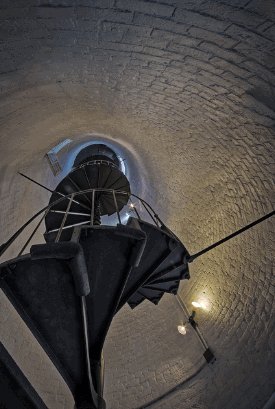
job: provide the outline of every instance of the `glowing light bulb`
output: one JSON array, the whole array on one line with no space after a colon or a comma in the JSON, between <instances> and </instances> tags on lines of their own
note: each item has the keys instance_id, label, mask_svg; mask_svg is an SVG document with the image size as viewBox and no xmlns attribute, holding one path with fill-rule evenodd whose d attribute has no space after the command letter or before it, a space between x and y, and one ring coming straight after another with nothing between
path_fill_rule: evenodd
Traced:
<instances>
[{"instance_id":1,"label":"glowing light bulb","mask_svg":"<svg viewBox=\"0 0 275 409\"><path fill-rule=\"evenodd\" d=\"M178 332L183 335L186 335L186 329L184 325L178 325L177 329L178 327Z\"/></svg>"},{"instance_id":2,"label":"glowing light bulb","mask_svg":"<svg viewBox=\"0 0 275 409\"><path fill-rule=\"evenodd\" d=\"M201 303L194 301L191 303L195 308L202 308L202 307Z\"/></svg>"}]
</instances>

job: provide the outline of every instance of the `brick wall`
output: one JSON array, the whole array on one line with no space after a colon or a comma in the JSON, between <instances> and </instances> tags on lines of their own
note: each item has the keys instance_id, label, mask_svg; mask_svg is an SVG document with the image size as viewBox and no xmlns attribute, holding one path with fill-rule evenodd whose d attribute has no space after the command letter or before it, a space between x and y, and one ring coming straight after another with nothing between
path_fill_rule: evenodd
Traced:
<instances>
[{"instance_id":1,"label":"brick wall","mask_svg":"<svg viewBox=\"0 0 275 409\"><path fill-rule=\"evenodd\" d=\"M143 175L143 184L134 186L135 193L142 193L186 245L191 253L196 251L271 210L274 206L274 188L272 178L274 174L275 22L275 9L272 1L264 0L185 0L142 1L134 0L26 0L2 0L0 5L1 33L0 67L1 107L1 241L8 236L33 212L46 202L47 194L21 180L15 173L20 170L53 187L57 184L43 158L44 154L62 138L80 139L89 132L98 132L121 141L137 161L136 167ZM206 338L217 356L217 362L164 401L151 407L161 409L261 409L273 390L274 368L274 347L271 341L274 336L274 287L272 283L272 256L274 252L274 221L269 220L191 264L191 281L182 284L181 295L189 307L192 300L203 298L209 303L209 310L198 312L198 322ZM146 303L133 312L126 308L115 320L108 337L105 354L107 367L105 395L110 408L134 408L156 397L189 376L201 362L201 352L193 333L181 338L175 330L182 313L171 295L165 298L157 308ZM37 388L50 408L68 408L72 405L68 392L40 350L33 359L32 353L35 343L27 332L19 340L16 336L20 324L13 316L1 321L1 332L6 345L31 379L37 379ZM44 366L47 365L47 381L43 381Z\"/></svg>"}]
</instances>

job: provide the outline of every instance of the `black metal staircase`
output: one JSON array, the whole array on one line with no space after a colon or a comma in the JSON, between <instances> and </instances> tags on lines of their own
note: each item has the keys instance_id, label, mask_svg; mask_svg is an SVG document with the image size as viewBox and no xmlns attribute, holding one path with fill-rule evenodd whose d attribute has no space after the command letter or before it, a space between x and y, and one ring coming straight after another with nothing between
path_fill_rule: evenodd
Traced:
<instances>
[{"instance_id":1,"label":"black metal staircase","mask_svg":"<svg viewBox=\"0 0 275 409\"><path fill-rule=\"evenodd\" d=\"M72 392L75 399L77 408L96 408L104 407L99 391L103 388L99 380L100 365L102 349L108 329L115 314L127 301L132 308L145 299L157 303L165 291L176 293L180 278L189 278L186 260L186 251L181 244L157 227L131 219L127 226L84 226L76 227L71 241L45 244L32 246L30 253L2 264L1 268L2 288L21 316L59 370ZM75 259L75 246L79 246L79 250L82 254L82 267ZM92 383L96 398L92 399L91 384L86 370L90 367ZM131 227L137 222L142 228ZM83 308L85 308L86 325L84 321ZM85 279L85 268L88 272ZM85 355L85 344L88 349ZM89 365L86 363L89 356Z\"/></svg>"},{"instance_id":2,"label":"black metal staircase","mask_svg":"<svg viewBox=\"0 0 275 409\"><path fill-rule=\"evenodd\" d=\"M146 299L157 304L165 292L176 294L181 279L189 278L187 259L188 253L184 246L160 221L149 204L138 198L152 219L153 224L141 220L138 210L134 209L137 217L130 217L125 226L121 222L120 213L131 197L129 182L121 170L118 160L113 151L103 145L91 147L85 154L81 153L76 159L73 170L61 181L53 192L44 214L46 230L44 236L47 243L31 246L29 254L21 255L0 265L1 279L1 287L57 368L72 391L77 409L91 409L104 408L102 350L107 332L114 316L127 302L133 308ZM117 214L118 225L101 225L101 216Z\"/></svg>"},{"instance_id":3,"label":"black metal staircase","mask_svg":"<svg viewBox=\"0 0 275 409\"><path fill-rule=\"evenodd\" d=\"M136 307L145 299L157 305L164 293L177 294L181 279L190 279L188 264L201 255L270 217L274 215L274 211L191 256L181 242L162 222L148 203L130 192L129 182L120 168L120 163L114 152L104 145L95 145L78 155L72 170L59 184L52 193L49 204L30 219L5 243L0 248L0 256L6 251L29 224L39 216L43 215L17 257L0 264L0 277L1 287L59 371L72 392L77 409L105 409L105 403L103 398L104 370L102 351L105 339L113 317L127 302L132 309ZM40 402L35 393L21 378L19 372L17 381L6 371L5 379L12 379L15 387L27 388L22 395L30 402ZM47 230L44 235L46 243L31 246L29 253L22 255L34 236L43 219ZM129 201L135 217L130 217L124 226L120 213ZM133 202L138 201L151 219L152 223L142 220ZM117 215L117 224L101 226L101 216ZM5 360L4 352L0 348L0 359Z\"/></svg>"},{"instance_id":4,"label":"black metal staircase","mask_svg":"<svg viewBox=\"0 0 275 409\"><path fill-rule=\"evenodd\" d=\"M120 211L128 202L129 196L124 194L118 193L121 191L130 195L130 186L126 177L112 162L105 160L91 160L73 169L59 184L52 195L49 204L52 204L62 197L82 191L87 192L82 195L77 197L73 197L72 201L68 200L61 201L51 207L45 219L46 225L45 241L55 241L58 230L64 219L64 223L59 240L69 240L72 234L74 227L81 225L86 225L91 224L92 211L94 216L92 224L100 224L100 217L104 215L111 215ZM116 192L114 201L113 191ZM63 215L66 215L65 221ZM97 191L91 189L98 189Z\"/></svg>"}]
</instances>

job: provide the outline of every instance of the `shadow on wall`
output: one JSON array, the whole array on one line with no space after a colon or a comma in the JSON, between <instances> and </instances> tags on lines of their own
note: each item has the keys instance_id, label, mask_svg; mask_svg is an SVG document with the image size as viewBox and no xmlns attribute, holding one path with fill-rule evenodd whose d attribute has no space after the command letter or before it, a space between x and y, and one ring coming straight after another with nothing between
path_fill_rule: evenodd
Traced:
<instances>
[{"instance_id":1,"label":"shadow on wall","mask_svg":"<svg viewBox=\"0 0 275 409\"><path fill-rule=\"evenodd\" d=\"M251 0L247 6L248 9L266 17L270 18L271 16L274 17L275 17L275 11L274 4L274 0Z\"/></svg>"},{"instance_id":2,"label":"shadow on wall","mask_svg":"<svg viewBox=\"0 0 275 409\"><path fill-rule=\"evenodd\" d=\"M250 90L247 91L247 94L252 97L259 103L263 104L269 110L270 110L275 113L274 108L275 110L275 89L270 82L267 87L263 88L262 86L255 87ZM275 128L275 120L272 127L273 128Z\"/></svg>"},{"instance_id":3,"label":"shadow on wall","mask_svg":"<svg viewBox=\"0 0 275 409\"><path fill-rule=\"evenodd\" d=\"M266 78L264 83L261 83L261 85L257 85L258 81L256 80L254 87L246 91L247 101L253 111L259 114L264 117L267 125L273 129L275 129L275 88L270 78ZM265 61L265 63L268 66L275 68L275 56L272 56Z\"/></svg>"}]
</instances>

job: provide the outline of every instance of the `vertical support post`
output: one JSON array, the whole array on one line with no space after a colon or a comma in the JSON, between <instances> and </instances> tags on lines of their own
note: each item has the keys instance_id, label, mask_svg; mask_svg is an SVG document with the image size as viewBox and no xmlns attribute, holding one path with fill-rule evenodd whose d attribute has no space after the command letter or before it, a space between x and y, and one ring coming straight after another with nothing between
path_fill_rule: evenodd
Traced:
<instances>
[{"instance_id":1,"label":"vertical support post","mask_svg":"<svg viewBox=\"0 0 275 409\"><path fill-rule=\"evenodd\" d=\"M91 371L91 365L90 358L89 345L88 324L87 315L86 300L85 296L81 296L81 310L83 327L84 337L86 364L88 377L89 381L90 391L93 403L95 408L98 408L98 396L94 388L94 386Z\"/></svg>"},{"instance_id":2,"label":"vertical support post","mask_svg":"<svg viewBox=\"0 0 275 409\"><path fill-rule=\"evenodd\" d=\"M119 224L121 224L121 220L118 207L117 201L115 193L115 190L112 190L113 197L116 210L116 211L118 218Z\"/></svg>"},{"instance_id":3,"label":"vertical support post","mask_svg":"<svg viewBox=\"0 0 275 409\"><path fill-rule=\"evenodd\" d=\"M56 239L55 237L55 242L58 242L61 236L63 228L65 224L68 214L69 211L75 194L73 193L70 198L67 208L65 213L60 227L57 234Z\"/></svg>"},{"instance_id":4,"label":"vertical support post","mask_svg":"<svg viewBox=\"0 0 275 409\"><path fill-rule=\"evenodd\" d=\"M95 206L95 189L93 189L92 192L92 203L91 214L91 218L90 225L92 226L94 223Z\"/></svg>"},{"instance_id":5,"label":"vertical support post","mask_svg":"<svg viewBox=\"0 0 275 409\"><path fill-rule=\"evenodd\" d=\"M130 195L129 194L129 199L132 205L132 209L133 209L138 219L141 220L141 218L139 214L139 213L134 205Z\"/></svg>"}]
</instances>

